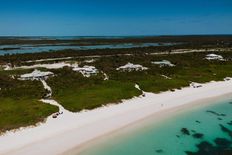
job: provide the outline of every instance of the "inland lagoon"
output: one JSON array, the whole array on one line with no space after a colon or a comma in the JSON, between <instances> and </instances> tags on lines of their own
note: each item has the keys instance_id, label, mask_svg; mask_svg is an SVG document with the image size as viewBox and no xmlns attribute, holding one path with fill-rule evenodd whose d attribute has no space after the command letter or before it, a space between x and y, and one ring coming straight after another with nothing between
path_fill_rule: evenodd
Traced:
<instances>
[{"instance_id":1,"label":"inland lagoon","mask_svg":"<svg viewBox=\"0 0 232 155\"><path fill-rule=\"evenodd\" d=\"M12 54L23 54L30 53L53 52L57 52L67 50L73 50L77 51L82 50L82 51L102 49L125 49L136 48L159 47L163 46L168 47L184 44L181 42L162 42L158 41L155 42L151 39L147 41L143 42L143 37L138 36L116 37L75 37L70 36L62 37L63 36L57 37L20 37L0 37L0 56ZM139 41L138 42L130 41L134 39ZM98 39L102 39L104 41L101 41ZM96 40L99 40L97 43Z\"/></svg>"},{"instance_id":2,"label":"inland lagoon","mask_svg":"<svg viewBox=\"0 0 232 155\"><path fill-rule=\"evenodd\" d=\"M101 140L97 140L92 144L88 144L86 148L75 154L88 155L127 155L131 154L136 155L149 155L153 154L162 155L215 155L219 153L231 154L232 148L232 99L228 99L221 101L214 101L215 103L193 107L191 110L181 110L170 117L165 118L162 120L157 121L157 118L152 117L139 123L131 125L106 137L101 138Z\"/></svg>"}]
</instances>

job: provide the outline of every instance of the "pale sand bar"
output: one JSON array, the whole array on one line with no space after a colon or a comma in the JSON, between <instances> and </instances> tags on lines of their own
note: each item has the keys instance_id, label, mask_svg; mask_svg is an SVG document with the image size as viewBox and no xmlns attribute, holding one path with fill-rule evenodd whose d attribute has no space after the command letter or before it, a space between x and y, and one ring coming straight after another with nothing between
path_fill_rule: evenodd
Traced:
<instances>
[{"instance_id":1,"label":"pale sand bar","mask_svg":"<svg viewBox=\"0 0 232 155\"><path fill-rule=\"evenodd\" d=\"M156 115L160 117L168 115L167 111L180 107L188 107L190 108L195 105L200 103L206 99L218 97L222 96L226 94L232 93L232 80L227 81L205 83L199 88L194 88L188 87L181 90L177 90L174 92L166 92L158 94L146 93L146 97L138 97L128 100L123 101L123 103L115 105L111 105L93 110L89 111L84 111L80 113L71 113L66 111L56 119L48 118L47 122L36 127L22 129L16 132L9 132L2 136L0 136L0 154L15 155L25 155L29 154L38 155L46 155L67 154L65 152L86 144L101 136L106 135L131 124L147 118L152 115Z\"/></svg>"}]
</instances>

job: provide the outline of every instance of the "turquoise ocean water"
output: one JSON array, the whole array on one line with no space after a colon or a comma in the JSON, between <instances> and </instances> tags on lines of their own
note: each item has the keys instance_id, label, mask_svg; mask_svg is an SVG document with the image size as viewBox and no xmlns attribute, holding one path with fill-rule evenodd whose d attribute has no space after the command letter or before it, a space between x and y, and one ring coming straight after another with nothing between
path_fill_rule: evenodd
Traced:
<instances>
[{"instance_id":1,"label":"turquoise ocean water","mask_svg":"<svg viewBox=\"0 0 232 155\"><path fill-rule=\"evenodd\" d=\"M165 119L159 122L155 121L155 118L148 118L151 119L142 125L137 125L137 127L130 126L110 135L85 149L79 154L84 155L232 155L232 98L205 106L195 107L190 110L181 111L170 118Z\"/></svg>"}]
</instances>

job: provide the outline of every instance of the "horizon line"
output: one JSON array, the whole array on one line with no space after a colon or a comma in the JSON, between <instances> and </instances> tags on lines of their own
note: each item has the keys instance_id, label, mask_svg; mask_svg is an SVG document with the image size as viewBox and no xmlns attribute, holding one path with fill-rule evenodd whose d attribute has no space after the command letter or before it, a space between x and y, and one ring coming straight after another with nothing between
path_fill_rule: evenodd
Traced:
<instances>
[{"instance_id":1,"label":"horizon line","mask_svg":"<svg viewBox=\"0 0 232 155\"><path fill-rule=\"evenodd\" d=\"M232 34L215 34L211 33L213 34L176 34L170 35L169 34L161 35L163 34L159 35L0 35L0 37L150 37L167 36L213 36L228 35L232 35Z\"/></svg>"}]
</instances>

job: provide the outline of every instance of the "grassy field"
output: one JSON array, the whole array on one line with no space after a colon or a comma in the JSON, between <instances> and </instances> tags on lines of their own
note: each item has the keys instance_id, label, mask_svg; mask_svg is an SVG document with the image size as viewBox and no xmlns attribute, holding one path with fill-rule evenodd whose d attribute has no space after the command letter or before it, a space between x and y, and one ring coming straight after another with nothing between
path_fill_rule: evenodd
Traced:
<instances>
[{"instance_id":1,"label":"grassy field","mask_svg":"<svg viewBox=\"0 0 232 155\"><path fill-rule=\"evenodd\" d=\"M91 109L96 108L109 103L115 103L119 102L123 99L128 99L141 94L138 90L134 89L134 85L131 83L124 83L113 81L106 81L108 82L103 82L102 84L90 86L84 88L72 87L59 94L56 94L55 99L56 99L67 109L74 112L80 111L84 109Z\"/></svg>"},{"instance_id":2,"label":"grassy field","mask_svg":"<svg viewBox=\"0 0 232 155\"><path fill-rule=\"evenodd\" d=\"M128 99L141 94L141 91L134 88L135 84L134 83L115 81L114 80L104 81L102 80L103 78L101 74L90 78L84 78L81 74L73 72L70 70L62 69L57 72L57 76L48 80L48 84L52 87L53 91L54 98L67 109L74 112L80 111L84 109L91 109L105 105L109 103L115 103L119 102L123 99Z\"/></svg>"},{"instance_id":3,"label":"grassy field","mask_svg":"<svg viewBox=\"0 0 232 155\"><path fill-rule=\"evenodd\" d=\"M42 103L35 99L30 99L32 98L26 99L22 99L6 98L0 97L0 124L0 133L9 130L31 125L35 125L36 123L44 121L46 117L47 117L53 113L58 111L57 107Z\"/></svg>"}]
</instances>

